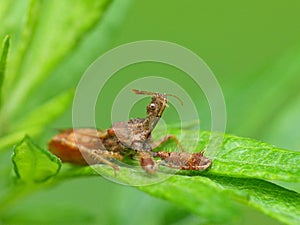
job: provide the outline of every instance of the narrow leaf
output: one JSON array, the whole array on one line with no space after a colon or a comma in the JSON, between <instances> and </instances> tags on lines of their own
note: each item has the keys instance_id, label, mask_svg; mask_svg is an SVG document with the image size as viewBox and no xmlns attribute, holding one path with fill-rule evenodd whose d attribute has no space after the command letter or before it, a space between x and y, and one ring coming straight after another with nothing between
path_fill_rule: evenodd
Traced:
<instances>
[{"instance_id":1,"label":"narrow leaf","mask_svg":"<svg viewBox=\"0 0 300 225\"><path fill-rule=\"evenodd\" d=\"M148 193L154 196L167 200L196 214L207 219L210 222L216 223L218 224L230 221L238 212L236 206L233 205L226 196L227 195L221 193L222 190L219 189L215 183L208 178L204 177L197 177L197 182L193 181L194 178L188 177L174 176L163 182L154 185L137 187L139 189ZM228 210L224 210L225 207Z\"/></svg>"},{"instance_id":2,"label":"narrow leaf","mask_svg":"<svg viewBox=\"0 0 300 225\"><path fill-rule=\"evenodd\" d=\"M264 180L268 180L292 182L300 182L300 152L291 151L274 147L272 145L248 138L238 137L231 135L225 135L223 142L220 148L212 159L212 166L206 172L189 170L183 171L179 171L180 174L194 176L204 174L222 175L223 176L246 178L255 178ZM169 129L169 133L175 134L177 137L182 131L184 134L184 139L180 141L186 151L200 151L206 148L211 132L199 132L200 138L196 147L192 144L196 141L190 139L194 133L199 131L191 130ZM177 147L170 143L166 145L162 146L163 150L173 151L177 150ZM208 151L204 154L209 155Z\"/></svg>"},{"instance_id":3,"label":"narrow leaf","mask_svg":"<svg viewBox=\"0 0 300 225\"><path fill-rule=\"evenodd\" d=\"M24 54L21 67L22 67L21 73L15 78L17 82L14 86L14 88L8 102L7 109L7 113L11 116L16 112L17 108L22 106L31 91L38 87L40 83L50 75L52 70L70 53L74 50L84 36L88 33L87 31L97 24L97 23L104 13L111 0L93 1L94 0L82 1L78 0L72 1L68 0L55 2L51 1L42 1L41 11L39 13L38 23L30 44L30 48L27 48L26 54Z\"/></svg>"},{"instance_id":4,"label":"narrow leaf","mask_svg":"<svg viewBox=\"0 0 300 225\"><path fill-rule=\"evenodd\" d=\"M254 208L276 219L288 224L296 224L300 216L300 194L286 189L266 181L257 179L270 179L291 181L296 182L299 178L299 153L287 150L279 149L269 144L246 138L237 137L230 135L225 135L223 142L219 150L213 159L212 167L207 172L191 171L179 171L177 175L158 172L153 176L148 176L139 168L129 168L121 166L120 171L115 176L115 172L111 167L103 165L96 165L92 167L70 167L61 171L61 173L54 177L53 181L58 183L67 179L83 176L94 176L98 174L120 183L131 185L135 185L139 189L154 196L167 200L200 216L207 222L212 223L230 223L239 213L235 203L242 203ZM193 142L187 137L193 137L192 132L198 132L194 130L181 130L173 128L168 132L178 135L183 131L185 139L181 142L188 152L194 149ZM34 171L39 171L39 169L33 169L25 163L22 170L20 168L15 166L16 172L20 178L25 177L36 180ZM210 132L199 132L200 137L197 148L201 150L206 147L210 137ZM15 148L28 149L28 141L24 141ZM30 156L23 157L22 162L26 157L28 161L35 162L37 157L33 157L31 152ZM174 151L176 149L169 142L166 147L172 147ZM170 172L161 168L160 171ZM46 177L53 176L55 172ZM21 160L16 160L14 155L14 162ZM22 175L18 173L22 171Z\"/></svg>"},{"instance_id":5,"label":"narrow leaf","mask_svg":"<svg viewBox=\"0 0 300 225\"><path fill-rule=\"evenodd\" d=\"M15 84L16 83L16 79L21 72L22 67L21 69L22 62L24 59L26 53L30 47L31 42L34 35L34 34L40 13L41 7L41 1L39 0L30 0L26 17L26 22L22 30L20 41L17 44L17 49L13 59L12 60L12 65L9 69L10 76L8 77L6 86L7 90L11 90L14 83Z\"/></svg>"},{"instance_id":6,"label":"narrow leaf","mask_svg":"<svg viewBox=\"0 0 300 225\"><path fill-rule=\"evenodd\" d=\"M229 135L225 137L223 148L217 154L214 160L214 163L210 172L229 176L246 177L258 178L268 180L275 180L293 182L300 182L300 152L290 151L274 147L252 139L236 137Z\"/></svg>"},{"instance_id":7,"label":"narrow leaf","mask_svg":"<svg viewBox=\"0 0 300 225\"><path fill-rule=\"evenodd\" d=\"M249 205L263 212L268 215L281 221L288 224L296 224L299 222L300 214L300 194L283 188L277 185L264 181L256 179L241 179L225 177L220 177L216 176L210 178L225 189L227 193L232 194L232 196L237 198L238 201L245 202Z\"/></svg>"},{"instance_id":8,"label":"narrow leaf","mask_svg":"<svg viewBox=\"0 0 300 225\"><path fill-rule=\"evenodd\" d=\"M19 144L14 147L14 153L12 157L12 161L14 166L14 171L18 179L26 183L36 183L45 181L54 176L59 172L61 165L61 161L56 157L49 152L41 148L34 144L30 138L27 135Z\"/></svg>"},{"instance_id":9,"label":"narrow leaf","mask_svg":"<svg viewBox=\"0 0 300 225\"><path fill-rule=\"evenodd\" d=\"M73 98L74 93L73 89L69 91L65 92L57 96L40 106L33 111L26 115L22 115L21 121L17 121L12 125L13 129L24 129L32 127L44 127L48 124L54 120L64 112L69 107L71 102Z\"/></svg>"},{"instance_id":10,"label":"narrow leaf","mask_svg":"<svg viewBox=\"0 0 300 225\"><path fill-rule=\"evenodd\" d=\"M2 99L2 87L5 74L7 59L9 48L10 41L10 37L8 36L6 36L3 41L2 48L2 52L0 60L0 105L1 107Z\"/></svg>"},{"instance_id":11,"label":"narrow leaf","mask_svg":"<svg viewBox=\"0 0 300 225\"><path fill-rule=\"evenodd\" d=\"M123 183L127 183L130 185L132 181L136 183L139 179L142 186L137 186L138 189L159 198L167 200L200 216L207 222L214 224L218 224L234 220L239 213L238 209L233 202L245 204L258 210L276 219L288 224L296 224L300 216L300 194L263 180L248 178L237 178L211 175L207 176L194 176L174 175L163 181L149 185L143 185L143 183L155 178L136 173L132 170L122 166L116 178L112 168L102 165L95 165L91 167L70 167L62 172L56 177L56 181L62 181L66 179L84 176L95 176L100 174ZM159 172L155 177L164 176Z\"/></svg>"},{"instance_id":12,"label":"narrow leaf","mask_svg":"<svg viewBox=\"0 0 300 225\"><path fill-rule=\"evenodd\" d=\"M295 182L299 181L299 164L300 153L277 148L269 144L260 142L252 139L238 137L230 135L225 135L223 142L219 150L213 159L212 167L207 171L202 172L198 171L178 171L177 175L167 174L171 171L162 169L153 176L148 176L139 167L132 169L121 166L120 170L116 176L112 168L104 165L96 165L92 167L70 167L55 176L54 182L60 182L67 179L82 176L96 175L98 174L120 183L137 186L138 189L157 197L167 200L192 212L202 217L206 222L213 223L220 223L223 221L232 221L238 213L235 202L243 203L285 223L290 224L297 224L300 214L300 194L271 183L260 179L270 179ZM182 131L185 137L181 142L187 152L194 149L192 138L195 130L183 130L172 128L168 132L178 136ZM206 147L210 137L211 132L199 132L200 137L197 148L200 151ZM174 150L178 147L168 143L161 147L170 150ZM224 210L224 208L230 208L230 210Z\"/></svg>"},{"instance_id":13,"label":"narrow leaf","mask_svg":"<svg viewBox=\"0 0 300 225\"><path fill-rule=\"evenodd\" d=\"M212 167L208 170L210 174L222 175L236 177L243 177L256 178L266 180L272 180L292 182L300 182L300 152L293 151L277 148L272 145L248 138L239 137L231 135L225 135L222 144L213 157ZM210 138L210 132L200 132L198 144L196 148L191 144L196 142L191 138L194 137L194 133L199 131L188 130L170 129L169 132L174 134L179 137L181 132L185 135L181 142L186 151L200 151L206 148ZM197 171L183 171L182 173L191 175L200 174ZM211 155L211 152L207 151L205 155ZM176 146L171 148L171 152L175 150Z\"/></svg>"},{"instance_id":14,"label":"narrow leaf","mask_svg":"<svg viewBox=\"0 0 300 225\"><path fill-rule=\"evenodd\" d=\"M268 215L288 224L296 224L299 222L300 214L300 195L295 192L287 190L279 186L264 181L253 179L247 179L223 177L216 177L212 176L211 178L200 177L191 177L175 175L166 181L155 185L139 187L139 189L157 197L165 199L190 210L199 215L203 215L204 212L209 213L205 207L214 205L217 209L219 205L222 209L224 203L220 202L222 199L216 196L221 193L225 194L233 199L253 207L263 212ZM213 217L216 215L211 212ZM224 211L230 211L223 208Z\"/></svg>"},{"instance_id":15,"label":"narrow leaf","mask_svg":"<svg viewBox=\"0 0 300 225\"><path fill-rule=\"evenodd\" d=\"M175 177L178 179L183 176L170 176L162 173L158 173L153 176L147 176L144 171L133 170L122 166L116 177L112 168L104 165L96 165L83 167L64 165L68 168L62 169L61 173L56 177L55 181L62 181L66 179L84 176L93 176L101 174L101 175L117 182L129 185L137 185L137 188L152 195L172 202L196 214L200 215L203 221L212 223L213 224L218 224L231 221L240 214L237 207L226 194L221 193L217 188L215 183L206 177L199 177L199 183L191 182L189 180L183 181L179 186L174 180ZM171 177L167 180L165 179L161 182L157 183L160 177ZM152 181L156 183L152 185L149 185ZM224 210L224 208L229 209L231 210ZM138 186L139 184L143 186Z\"/></svg>"}]
</instances>

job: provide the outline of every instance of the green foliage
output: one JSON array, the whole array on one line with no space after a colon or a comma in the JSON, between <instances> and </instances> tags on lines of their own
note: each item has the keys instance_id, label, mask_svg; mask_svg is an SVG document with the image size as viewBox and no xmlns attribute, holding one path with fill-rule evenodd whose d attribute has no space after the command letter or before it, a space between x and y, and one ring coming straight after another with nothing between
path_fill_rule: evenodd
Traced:
<instances>
[{"instance_id":1,"label":"green foliage","mask_svg":"<svg viewBox=\"0 0 300 225\"><path fill-rule=\"evenodd\" d=\"M30 108L32 100L36 98L37 93L34 93L46 79L53 75L53 71L58 65L63 64L65 58L74 52L87 34L89 30L96 26L107 8L111 4L111 0L96 1L92 0L86 1L65 1L57 3L51 2L43 2L39 0L31 0L18 3L13 7L6 1L0 2L4 15L3 27L8 27L12 24L17 24L10 30L13 47L5 71L4 70L8 53L9 43L9 38L5 37L0 66L0 77L2 105L0 113L0 133L2 137L0 140L1 152L6 147L14 143L26 134L33 136L40 134L44 130L45 126L53 121L57 118L69 107L73 97L73 91L59 89L59 85L52 87L51 97L46 95L47 99L40 99L38 103L35 103L36 111ZM17 16L13 9L22 9L24 14L22 19Z\"/></svg>"},{"instance_id":2,"label":"green foliage","mask_svg":"<svg viewBox=\"0 0 300 225\"><path fill-rule=\"evenodd\" d=\"M221 174L239 177L250 177L268 180L278 180L290 182L300 182L300 167L298 166L300 162L300 153L298 152L277 148L271 145L267 144L247 138L241 138L229 135L225 137L224 143L220 151L218 151L211 172Z\"/></svg>"},{"instance_id":3,"label":"green foliage","mask_svg":"<svg viewBox=\"0 0 300 225\"><path fill-rule=\"evenodd\" d=\"M12 64L16 64L8 79L7 88L11 88L12 84L14 89L8 97L8 101L6 105L6 110L9 115L16 113L17 107L21 107L28 95L39 86L39 84L49 76L51 72L74 48L91 27L93 27L102 15L110 0L96 1L91 0L87 1L79 1L81 0L72 1L72 10L69 9L70 3L66 1L57 2L49 1L42 3L37 0L32 0L30 5L26 22L23 33L23 37L19 45L19 52L13 60ZM78 20L78 15L82 15L86 15ZM41 66L32 66L32 61L36 65Z\"/></svg>"},{"instance_id":4,"label":"green foliage","mask_svg":"<svg viewBox=\"0 0 300 225\"><path fill-rule=\"evenodd\" d=\"M102 51L94 51L96 42L102 50L112 40L110 36L119 26L131 0L113 2L109 0L97 1L93 0L83 1L78 0L74 1L52 2L36 0L26 0L13 3L5 0L0 2L0 21L1 27L0 36L3 41L0 50L0 96L1 100L0 117L0 223L11 224L50 224L65 223L80 224L92 221L91 212L74 208L60 210L61 214L57 213L49 219L49 213L53 214L57 209L44 207L39 214L31 213L39 209L28 208L19 212L14 211L20 200L33 193L53 185L53 179L61 168L61 161L32 142L28 135L39 140L44 138L48 130L52 130L51 124L69 108L73 98L75 86L84 70ZM66 67L62 73L55 71L59 67ZM14 145L13 164L11 162L10 155ZM10 173L12 166L14 170L14 177ZM102 21L103 14L106 13L106 19ZM72 63L71 58L77 61ZM56 78L51 81L52 77Z\"/></svg>"},{"instance_id":5,"label":"green foliage","mask_svg":"<svg viewBox=\"0 0 300 225\"><path fill-rule=\"evenodd\" d=\"M29 137L25 137L19 144L14 147L14 153L12 157L12 161L14 166L14 171L18 179L19 180L26 183L35 183L44 182L54 176L59 172L61 165L60 160L49 152L44 150L33 144Z\"/></svg>"},{"instance_id":6,"label":"green foliage","mask_svg":"<svg viewBox=\"0 0 300 225\"><path fill-rule=\"evenodd\" d=\"M165 199L185 208L189 211L199 215L203 219L208 222L215 223L220 223L226 221L231 221L236 215L237 208L234 202L246 204L259 210L279 220L288 224L295 224L299 217L300 195L297 193L263 180L269 179L296 182L300 177L299 170L295 170L299 164L300 157L300 153L286 150L278 149L268 144L245 138L234 137L227 134L222 145L222 150L218 153L213 161L212 168L206 172L190 171L179 171L177 175L172 176L168 179L162 182L155 184L143 186L138 186L139 189L157 197ZM15 147L13 158L14 169L18 179L27 182L34 186L39 186L44 182L45 186L49 185L48 179L52 178L51 185L79 176L92 176L97 175L97 169L101 168L101 173L105 172L106 176L122 181L130 185L131 180L138 181L148 180L152 178L138 172L132 180L133 172L129 169L122 167L116 178L112 168L105 166L97 165L93 167L72 167L63 169L59 174L57 174L61 166L61 162L47 151L37 147L27 136L22 142ZM256 160L259 153L245 156L248 149L259 149L263 149L263 154L268 150L271 154L264 154L264 160ZM199 149L202 144L209 142L209 132L202 132L200 136ZM172 129L169 133L176 133L180 131L176 129ZM289 164L281 169L281 163L287 163ZM185 134L196 131L188 130L184 130ZM229 158L225 153L231 153ZM277 169L274 161L279 165ZM294 161L285 161L292 158ZM161 174L159 172L154 178ZM193 147L190 145L187 150ZM276 162L273 155L276 155ZM213 215L219 215L215 218Z\"/></svg>"},{"instance_id":7,"label":"green foliage","mask_svg":"<svg viewBox=\"0 0 300 225\"><path fill-rule=\"evenodd\" d=\"M239 177L243 178L248 177L266 180L274 180L292 182L300 182L300 157L300 152L293 151L277 148L275 146L252 139L225 134L224 137L223 142L219 149L214 153L207 151L206 154L212 156L214 161L209 171L210 174L223 175L234 177ZM185 138L181 142L185 147L187 149L195 149L198 151L205 148L209 142L211 134L210 132L203 132L199 133L199 140L196 147L190 144L195 141L191 138L195 136L195 130L186 130L172 129L168 131L178 137L182 132ZM200 172L188 172L188 176L193 174L198 175ZM166 148L168 146L162 146L162 148Z\"/></svg>"},{"instance_id":8,"label":"green foliage","mask_svg":"<svg viewBox=\"0 0 300 225\"><path fill-rule=\"evenodd\" d=\"M155 185L140 187L140 189L155 196L168 200L188 209L213 223L221 223L228 220L228 216L232 220L232 215L227 215L235 212L231 210L224 210L224 208L230 209L233 207L228 200L229 199L246 204L259 210L279 220L288 224L296 224L299 220L300 196L297 192L290 191L274 184L260 180L252 179L212 176L204 177L199 176L193 177L176 175L164 182ZM218 215L218 217L214 217L214 215Z\"/></svg>"},{"instance_id":9,"label":"green foliage","mask_svg":"<svg viewBox=\"0 0 300 225\"><path fill-rule=\"evenodd\" d=\"M1 103L2 95L1 97L2 91L2 86L4 78L6 66L6 64L8 52L10 40L9 36L6 36L4 40L3 39L2 53L0 59L0 106L1 108Z\"/></svg>"},{"instance_id":10,"label":"green foliage","mask_svg":"<svg viewBox=\"0 0 300 225\"><path fill-rule=\"evenodd\" d=\"M154 201L149 201L145 211L142 206L143 200L132 201L138 192L119 194L121 187L114 192L108 186L92 191L92 187L87 185L89 179L83 179L81 183L80 196L73 195L71 206L62 204L59 208L50 206L45 198L40 198L37 202L44 202L44 208L33 204L24 208L20 207L26 200L30 200L44 189L47 196L59 184L65 184L81 177L87 178L101 174L126 184L147 183L152 179L169 176L170 169L162 168L153 178L129 168L122 167L116 178L112 168L102 165L81 167L61 163L61 161L35 142L45 146L53 127L64 128L53 124L66 110L70 109L75 86L84 70L112 42L114 32L118 31L131 0L86 0L47 1L35 0L14 1L5 0L0 2L0 36L3 40L0 54L0 223L8 224L96 224L95 215L99 215L100 208L109 210L111 219L106 223L125 221L114 209L119 206L124 212L124 205L132 207L122 216L134 221L137 217L146 224L153 221L163 224L230 224L239 223L241 212L241 203L286 224L298 224L300 216L300 194L285 187L288 186L295 190L300 182L300 153L284 149L256 140L229 135L225 135L221 147L214 152L207 150L205 154L213 159L213 165L206 171L179 171L163 182L153 184L146 186L137 186L136 189L178 206L181 210L173 207L159 208L161 201L148 220L144 219ZM297 121L299 113L298 101L299 48L295 47L277 61L271 60L267 68L251 78L234 78L230 69L229 83L222 84L226 93L227 105L229 113L229 130L237 133L260 138L264 137L272 143L281 141L283 147L292 142L290 149L296 149L299 143ZM221 55L217 52L213 53L210 42L216 50L215 41L206 41L201 28L202 42L197 35L188 35L181 31L194 21L184 19L192 12L183 12L176 24L176 35L167 27L158 27L163 23L169 22L162 20L159 13L153 17L151 8L147 8L147 12L151 12L151 19L156 25L149 29L148 20L141 21L137 37L132 37L130 31L130 19L124 30L130 40L150 38L182 42L176 39L179 30L183 37L196 38L187 47L206 51L203 46L199 48L201 42L208 46L209 54ZM173 127L167 131L177 136L183 135L181 142L187 151L199 151L206 147L210 137L211 132L201 132L195 146L194 133L199 131L186 129L180 130ZM96 211L83 198L88 194L104 197L99 201L95 200ZM181 74L158 71L158 74L171 74L176 82L182 82L183 86L190 88L188 81L181 81ZM160 29L161 36L141 36L143 31L155 33L151 30ZM171 151L177 150L171 142L161 147ZM72 205L81 196L85 205ZM137 3L136 13L142 14L146 12L137 10L143 7ZM66 196L58 191L54 195L60 195L58 202ZM222 57L219 63L233 63ZM191 90L191 94L199 101L199 95ZM104 101L110 101L115 96L108 96ZM287 182L282 187L273 183ZM294 115L285 123L289 114ZM149 74L155 73L150 70L144 70ZM155 11L160 11L155 3ZM208 116L204 116L205 121L209 121ZM169 8L162 13L171 12ZM157 138L162 136L156 131ZM203 20L210 27L208 20ZM135 215L133 209L140 215ZM240 67L235 63L234 68ZM222 70L219 74L227 73ZM198 29L198 18L196 24Z\"/></svg>"}]
</instances>

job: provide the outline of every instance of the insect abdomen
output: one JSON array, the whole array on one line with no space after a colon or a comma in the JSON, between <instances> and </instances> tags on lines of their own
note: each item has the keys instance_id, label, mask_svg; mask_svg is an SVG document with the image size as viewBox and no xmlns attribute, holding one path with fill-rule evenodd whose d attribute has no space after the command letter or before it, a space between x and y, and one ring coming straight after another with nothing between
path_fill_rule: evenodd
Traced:
<instances>
[{"instance_id":1,"label":"insect abdomen","mask_svg":"<svg viewBox=\"0 0 300 225\"><path fill-rule=\"evenodd\" d=\"M204 152L202 151L198 153L180 152L168 152L160 151L162 152L158 152L154 155L162 159L163 161L167 166L183 170L204 170L208 168L211 164L212 161L204 156L203 155Z\"/></svg>"}]
</instances>

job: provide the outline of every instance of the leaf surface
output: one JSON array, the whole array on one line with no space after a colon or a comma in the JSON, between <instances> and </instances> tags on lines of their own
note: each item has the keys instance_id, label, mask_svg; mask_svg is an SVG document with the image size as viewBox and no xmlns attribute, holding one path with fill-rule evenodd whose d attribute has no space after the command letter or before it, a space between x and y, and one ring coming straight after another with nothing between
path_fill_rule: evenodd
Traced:
<instances>
[{"instance_id":1,"label":"leaf surface","mask_svg":"<svg viewBox=\"0 0 300 225\"><path fill-rule=\"evenodd\" d=\"M265 143L252 139L225 134L221 145L216 147L213 151L208 150L204 153L209 157L212 157L213 161L212 165L208 172L211 174L245 178L245 177L262 179L265 180L271 180L293 182L300 182L300 152L278 148L270 144ZM211 137L211 133L206 131L200 132L193 130L188 130L170 129L169 132L179 137L182 136L181 142L186 151L193 152L198 152L207 148L209 142ZM178 150L176 146L168 144L168 145L160 147L172 151ZM196 175L200 172L194 171L183 171L182 173L190 175ZM200 135L198 140L195 144L195 133Z\"/></svg>"},{"instance_id":2,"label":"leaf surface","mask_svg":"<svg viewBox=\"0 0 300 225\"><path fill-rule=\"evenodd\" d=\"M33 32L29 45L23 52L22 64L19 65L18 71L22 71L12 78L17 82L14 86L12 93L6 106L7 113L12 116L15 112L24 102L29 93L39 86L38 85L50 75L52 70L79 44L81 40L88 32L99 20L103 15L104 11L112 0L106 0L98 1L90 0L84 1L78 0L72 1L68 0L55 2L51 1L43 1L38 10L31 10L28 17L29 21L35 21L30 17L36 17L38 21L35 29L28 29ZM35 13L38 13L37 18Z\"/></svg>"},{"instance_id":3,"label":"leaf surface","mask_svg":"<svg viewBox=\"0 0 300 225\"><path fill-rule=\"evenodd\" d=\"M27 135L19 144L15 146L13 155L12 160L14 167L14 171L18 179L18 180L22 181L26 183L36 183L43 182L56 175L59 171L61 166L61 162L58 158L53 155L48 151L41 148L34 144L30 138Z\"/></svg>"},{"instance_id":4,"label":"leaf surface","mask_svg":"<svg viewBox=\"0 0 300 225\"><path fill-rule=\"evenodd\" d=\"M285 180L296 182L299 177L299 153L277 148L269 144L247 138L243 138L225 134L222 145L214 157L212 167L206 171L178 171L176 175L167 173L171 171L163 168L153 176L149 176L139 168L130 168L122 166L117 176L111 167L103 165L95 165L91 167L82 167L66 164L58 175L60 162L48 152L32 144L29 138L25 138L20 144L16 146L13 158L16 173L20 179L32 182L43 181L53 177L53 182L58 183L71 178L100 175L120 183L135 186L139 189L154 196L167 200L200 216L206 223L219 223L232 221L239 214L235 203L243 203L287 224L296 224L300 217L300 194L269 182L268 179ZM206 147L210 136L210 132L201 132L196 148L200 150ZM181 130L173 128L168 132L179 135L183 131L184 137L191 137L194 130ZM182 142L187 152L194 148L191 141L186 138ZM160 148L173 151L178 148L171 143L167 143ZM256 158L263 155L263 159ZM282 166L283 161L286 165Z\"/></svg>"},{"instance_id":5,"label":"leaf surface","mask_svg":"<svg viewBox=\"0 0 300 225\"><path fill-rule=\"evenodd\" d=\"M217 195L223 194L228 196L233 200L249 205L261 211L270 216L288 224L296 224L299 222L300 214L300 194L285 189L281 187L262 180L224 177L212 176L208 178L199 176L193 177L175 175L164 182L155 185L139 187L140 189L157 197L165 199L190 210L195 213L202 216L204 214L214 217L216 211L210 211L212 207L219 208L221 214L223 210L226 206L223 198ZM216 222L221 222L216 219Z\"/></svg>"}]
</instances>

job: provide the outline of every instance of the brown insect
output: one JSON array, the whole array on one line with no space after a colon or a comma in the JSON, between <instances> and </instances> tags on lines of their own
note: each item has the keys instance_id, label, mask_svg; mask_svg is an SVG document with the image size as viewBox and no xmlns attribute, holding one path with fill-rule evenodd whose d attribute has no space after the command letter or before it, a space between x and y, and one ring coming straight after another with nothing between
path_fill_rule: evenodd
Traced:
<instances>
[{"instance_id":1,"label":"brown insect","mask_svg":"<svg viewBox=\"0 0 300 225\"><path fill-rule=\"evenodd\" d=\"M169 167L187 170L204 170L211 165L211 160L203 156L203 151L199 153L192 153L184 152L176 136L172 135L168 135L155 142L152 139L151 134L161 117L164 110L167 105L167 96L172 96L178 99L182 105L182 101L177 96L169 94L163 94L152 92L133 90L134 94L143 94L152 96L152 100L147 107L147 114L146 118L140 118L132 119L127 122L116 122L107 130L100 131L95 129L87 128L72 129L66 130L53 137L50 141L48 145L49 150L64 162L69 162L79 164L92 164L103 163L112 167L116 171L120 169L116 164L112 162L112 159L123 160L125 156L132 158L137 157L142 168L148 173L152 174L158 169L154 157L160 158L163 164ZM178 145L182 152L167 152L161 151L157 152L153 151L156 147L171 139Z\"/></svg>"},{"instance_id":2,"label":"brown insect","mask_svg":"<svg viewBox=\"0 0 300 225\"><path fill-rule=\"evenodd\" d=\"M204 151L202 151L198 153L178 152L170 152L160 151L154 153L154 156L158 157L163 160L162 163L163 164L167 165L169 167L184 170L204 170L208 168L211 164L211 160L210 159L203 156Z\"/></svg>"}]
</instances>

